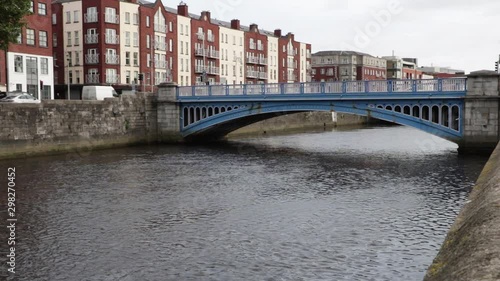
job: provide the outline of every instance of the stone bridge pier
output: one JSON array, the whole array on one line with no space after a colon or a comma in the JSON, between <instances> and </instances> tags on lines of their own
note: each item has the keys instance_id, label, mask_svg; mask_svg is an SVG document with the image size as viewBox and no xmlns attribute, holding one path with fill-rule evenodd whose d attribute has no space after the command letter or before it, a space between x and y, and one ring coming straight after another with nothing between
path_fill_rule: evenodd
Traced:
<instances>
[{"instance_id":1,"label":"stone bridge pier","mask_svg":"<svg viewBox=\"0 0 500 281\"><path fill-rule=\"evenodd\" d=\"M467 91L464 108L465 112L463 130L463 137L459 144L459 152L464 154L491 153L495 148L500 139L500 97L499 93L500 75L491 71L472 72L468 77L467 82Z\"/></svg>"},{"instance_id":2,"label":"stone bridge pier","mask_svg":"<svg viewBox=\"0 0 500 281\"><path fill-rule=\"evenodd\" d=\"M157 126L158 130L157 134L159 142L170 143L181 142L183 139L180 129L180 108L177 102L176 90L178 86L174 83L164 83L159 85L158 86L157 115Z\"/></svg>"}]
</instances>

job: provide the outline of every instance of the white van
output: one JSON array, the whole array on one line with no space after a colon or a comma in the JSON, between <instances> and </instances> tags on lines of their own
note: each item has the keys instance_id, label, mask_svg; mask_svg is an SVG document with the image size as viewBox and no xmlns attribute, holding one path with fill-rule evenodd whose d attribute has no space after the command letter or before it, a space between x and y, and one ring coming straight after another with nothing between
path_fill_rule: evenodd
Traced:
<instances>
[{"instance_id":1,"label":"white van","mask_svg":"<svg viewBox=\"0 0 500 281\"><path fill-rule=\"evenodd\" d=\"M82 90L82 100L103 100L106 98L111 98L119 96L112 86L84 86Z\"/></svg>"}]
</instances>

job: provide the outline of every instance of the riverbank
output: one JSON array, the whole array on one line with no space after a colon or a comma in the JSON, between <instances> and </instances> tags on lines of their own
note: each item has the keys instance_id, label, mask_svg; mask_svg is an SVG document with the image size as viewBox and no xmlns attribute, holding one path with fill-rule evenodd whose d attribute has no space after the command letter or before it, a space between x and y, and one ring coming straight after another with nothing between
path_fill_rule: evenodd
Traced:
<instances>
[{"instance_id":1,"label":"riverbank","mask_svg":"<svg viewBox=\"0 0 500 281\"><path fill-rule=\"evenodd\" d=\"M479 177L473 190L469 197L468 204L462 209L448 234L438 255L428 270L424 281L440 281L444 280L463 281L500 281L500 144L499 144Z\"/></svg>"}]
</instances>

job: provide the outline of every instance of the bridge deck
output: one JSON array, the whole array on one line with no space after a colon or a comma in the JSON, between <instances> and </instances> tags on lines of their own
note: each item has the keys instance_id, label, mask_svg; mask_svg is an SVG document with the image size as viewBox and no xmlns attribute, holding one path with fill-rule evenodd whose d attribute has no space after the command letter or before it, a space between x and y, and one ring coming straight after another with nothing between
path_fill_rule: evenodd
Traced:
<instances>
[{"instance_id":1,"label":"bridge deck","mask_svg":"<svg viewBox=\"0 0 500 281\"><path fill-rule=\"evenodd\" d=\"M328 82L294 83L262 84L222 85L203 85L180 87L177 88L177 97L179 101L198 100L201 98L208 99L229 98L227 97L248 99L298 97L303 98L307 97L315 99L319 97L335 98L331 96L333 95L338 97L360 99L368 97L373 99L378 97L383 98L398 96L398 98L410 97L414 98L418 95L440 97L448 96L459 97L464 97L466 92L466 78L452 78L450 79L414 80L396 80L362 81Z\"/></svg>"}]
</instances>

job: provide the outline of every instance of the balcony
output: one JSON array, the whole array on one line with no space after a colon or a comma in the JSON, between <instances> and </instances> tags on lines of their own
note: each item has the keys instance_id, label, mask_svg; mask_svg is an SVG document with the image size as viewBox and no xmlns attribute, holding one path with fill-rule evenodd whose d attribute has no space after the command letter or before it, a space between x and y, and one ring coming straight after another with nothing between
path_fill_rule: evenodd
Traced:
<instances>
[{"instance_id":1,"label":"balcony","mask_svg":"<svg viewBox=\"0 0 500 281\"><path fill-rule=\"evenodd\" d=\"M251 50L255 50L256 48L256 43L252 42L251 41L249 47Z\"/></svg>"},{"instance_id":2,"label":"balcony","mask_svg":"<svg viewBox=\"0 0 500 281\"><path fill-rule=\"evenodd\" d=\"M99 80L100 82L99 74L87 74L85 77L85 82L88 84L96 84L100 83Z\"/></svg>"},{"instance_id":3,"label":"balcony","mask_svg":"<svg viewBox=\"0 0 500 281\"><path fill-rule=\"evenodd\" d=\"M258 78L261 79L267 79L267 72L259 72L258 74Z\"/></svg>"},{"instance_id":4,"label":"balcony","mask_svg":"<svg viewBox=\"0 0 500 281\"><path fill-rule=\"evenodd\" d=\"M98 22L98 14L96 13L86 13L84 16L84 22L87 23L94 23Z\"/></svg>"},{"instance_id":5,"label":"balcony","mask_svg":"<svg viewBox=\"0 0 500 281\"><path fill-rule=\"evenodd\" d=\"M106 23L119 24L119 16L115 14L110 13L106 13L105 16L105 21Z\"/></svg>"},{"instance_id":6,"label":"balcony","mask_svg":"<svg viewBox=\"0 0 500 281\"><path fill-rule=\"evenodd\" d=\"M99 38L98 34L86 34L85 37L85 43L88 44L97 44L98 42L98 38Z\"/></svg>"},{"instance_id":7,"label":"balcony","mask_svg":"<svg viewBox=\"0 0 500 281\"><path fill-rule=\"evenodd\" d=\"M311 53L309 52L307 52L306 57L307 59L311 59Z\"/></svg>"},{"instance_id":8,"label":"balcony","mask_svg":"<svg viewBox=\"0 0 500 281\"><path fill-rule=\"evenodd\" d=\"M259 57L258 63L261 65L267 65L268 63L268 62L267 58L263 57Z\"/></svg>"},{"instance_id":9,"label":"balcony","mask_svg":"<svg viewBox=\"0 0 500 281\"><path fill-rule=\"evenodd\" d=\"M167 28L165 24L161 24L155 23L154 26L154 31L156 32L165 33L167 32Z\"/></svg>"},{"instance_id":10,"label":"balcony","mask_svg":"<svg viewBox=\"0 0 500 281\"><path fill-rule=\"evenodd\" d=\"M246 59L246 63L251 64L257 64L258 62L258 57L247 57Z\"/></svg>"},{"instance_id":11,"label":"balcony","mask_svg":"<svg viewBox=\"0 0 500 281\"><path fill-rule=\"evenodd\" d=\"M207 74L218 75L219 73L219 67L216 67L212 66L206 67L202 65L196 65L195 68L195 73L202 73L206 71Z\"/></svg>"},{"instance_id":12,"label":"balcony","mask_svg":"<svg viewBox=\"0 0 500 281\"><path fill-rule=\"evenodd\" d=\"M207 41L210 42L214 42L215 40L215 36L212 34L208 34L207 37Z\"/></svg>"},{"instance_id":13,"label":"balcony","mask_svg":"<svg viewBox=\"0 0 500 281\"><path fill-rule=\"evenodd\" d=\"M298 77L294 74L290 74L292 75L288 75L288 81L295 81L297 78Z\"/></svg>"},{"instance_id":14,"label":"balcony","mask_svg":"<svg viewBox=\"0 0 500 281\"><path fill-rule=\"evenodd\" d=\"M288 49L287 53L289 57L290 56L295 56L295 53L293 49Z\"/></svg>"},{"instance_id":15,"label":"balcony","mask_svg":"<svg viewBox=\"0 0 500 281\"><path fill-rule=\"evenodd\" d=\"M119 35L114 35L106 34L105 43L108 44L118 44L120 43L119 39Z\"/></svg>"},{"instance_id":16,"label":"balcony","mask_svg":"<svg viewBox=\"0 0 500 281\"><path fill-rule=\"evenodd\" d=\"M165 51L166 51L167 47L167 44L164 42L159 42L155 41L154 46L156 50Z\"/></svg>"},{"instance_id":17,"label":"balcony","mask_svg":"<svg viewBox=\"0 0 500 281\"><path fill-rule=\"evenodd\" d=\"M109 84L115 84L120 82L120 75L116 74L112 74L114 75L106 75L106 83Z\"/></svg>"},{"instance_id":18,"label":"balcony","mask_svg":"<svg viewBox=\"0 0 500 281\"><path fill-rule=\"evenodd\" d=\"M247 78L258 78L259 76L259 72L257 71L251 70L247 70L246 75Z\"/></svg>"},{"instance_id":19,"label":"balcony","mask_svg":"<svg viewBox=\"0 0 500 281\"><path fill-rule=\"evenodd\" d=\"M168 62L166 61L159 60L155 60L155 68L159 68L166 69L168 65Z\"/></svg>"},{"instance_id":20,"label":"balcony","mask_svg":"<svg viewBox=\"0 0 500 281\"><path fill-rule=\"evenodd\" d=\"M196 34L198 39L199 40L204 40L204 33L198 33Z\"/></svg>"},{"instance_id":21,"label":"balcony","mask_svg":"<svg viewBox=\"0 0 500 281\"><path fill-rule=\"evenodd\" d=\"M220 54L219 51L215 50L211 49L213 50L207 50L208 54L208 57L216 59L218 59Z\"/></svg>"},{"instance_id":22,"label":"balcony","mask_svg":"<svg viewBox=\"0 0 500 281\"><path fill-rule=\"evenodd\" d=\"M99 64L99 54L86 54L85 57L85 63L88 64Z\"/></svg>"},{"instance_id":23,"label":"balcony","mask_svg":"<svg viewBox=\"0 0 500 281\"><path fill-rule=\"evenodd\" d=\"M263 51L264 49L264 45L262 44L258 44L257 46L257 50Z\"/></svg>"},{"instance_id":24,"label":"balcony","mask_svg":"<svg viewBox=\"0 0 500 281\"><path fill-rule=\"evenodd\" d=\"M205 50L202 48L199 48L195 49L195 56L202 56L202 57L206 55L207 54L207 50Z\"/></svg>"},{"instance_id":25,"label":"balcony","mask_svg":"<svg viewBox=\"0 0 500 281\"><path fill-rule=\"evenodd\" d=\"M106 57L106 63L109 64L118 64L120 63L119 56L120 55L115 55L107 54Z\"/></svg>"}]
</instances>

